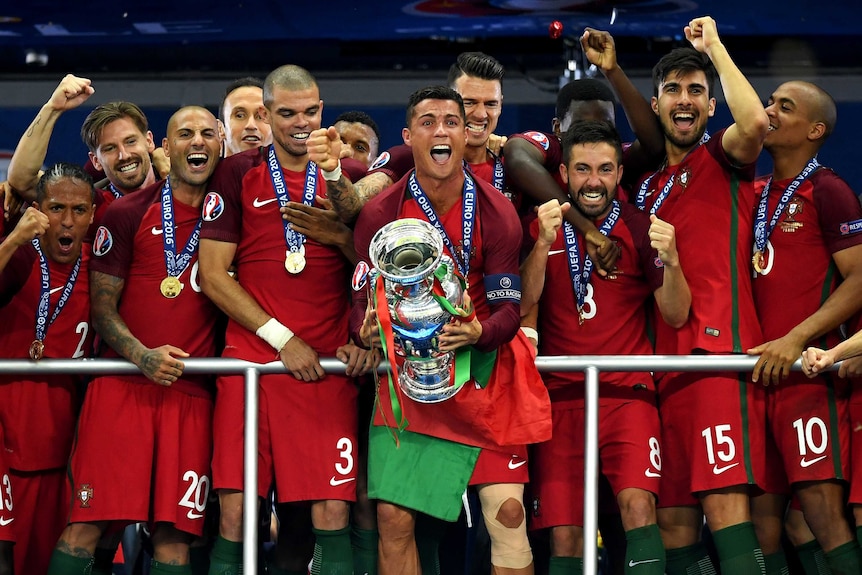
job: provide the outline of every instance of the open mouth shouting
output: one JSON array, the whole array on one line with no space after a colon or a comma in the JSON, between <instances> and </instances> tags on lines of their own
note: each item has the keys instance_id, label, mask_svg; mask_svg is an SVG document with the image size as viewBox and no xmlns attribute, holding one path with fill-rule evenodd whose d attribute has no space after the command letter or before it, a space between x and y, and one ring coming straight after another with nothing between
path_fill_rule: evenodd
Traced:
<instances>
[{"instance_id":1,"label":"open mouth shouting","mask_svg":"<svg viewBox=\"0 0 862 575\"><path fill-rule=\"evenodd\" d=\"M452 152L451 147L447 145L436 145L431 148L431 152L430 154L435 163L442 165L446 163L450 159Z\"/></svg>"}]
</instances>

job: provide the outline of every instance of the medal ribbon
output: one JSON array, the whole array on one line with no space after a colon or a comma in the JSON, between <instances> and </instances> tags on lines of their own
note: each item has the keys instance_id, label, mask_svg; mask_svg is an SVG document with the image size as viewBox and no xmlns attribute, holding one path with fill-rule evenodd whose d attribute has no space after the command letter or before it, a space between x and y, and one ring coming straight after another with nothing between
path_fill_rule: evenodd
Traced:
<instances>
[{"instance_id":1,"label":"medal ribbon","mask_svg":"<svg viewBox=\"0 0 862 575\"><path fill-rule=\"evenodd\" d=\"M492 184L497 190L501 192L504 190L505 180L503 163L501 158L493 153L489 148L487 151L492 157L494 161L493 177Z\"/></svg>"},{"instance_id":2,"label":"medal ribbon","mask_svg":"<svg viewBox=\"0 0 862 575\"><path fill-rule=\"evenodd\" d=\"M40 298L36 316L35 339L39 341L44 341L48 329L54 322L69 299L77 279L82 259L82 254L80 254L71 272L55 309L49 321L48 319L50 304L50 274L47 259L42 250L38 239L33 239L31 242L38 255L41 275Z\"/></svg>"},{"instance_id":3,"label":"medal ribbon","mask_svg":"<svg viewBox=\"0 0 862 575\"><path fill-rule=\"evenodd\" d=\"M428 220L441 235L445 246L453 257L462 277L467 278L470 264L470 255L472 247L472 235L474 230L476 193L475 183L469 174L464 170L464 180L462 208L462 241L464 262L458 255L444 227L440 221L429 200L416 179L414 170L410 175L408 182L408 188L411 194L426 216Z\"/></svg>"},{"instance_id":4,"label":"medal ribbon","mask_svg":"<svg viewBox=\"0 0 862 575\"><path fill-rule=\"evenodd\" d=\"M649 214L655 214L658 210L669 194L674 184L676 175L690 154L710 139L710 135L705 131L699 143L687 153L683 159L677 166L673 173L669 176L668 180L662 190L657 196L650 210ZM635 203L637 207L641 210L645 209L646 200L649 184L654 177L663 170L659 169L643 181L636 196Z\"/></svg>"},{"instance_id":5,"label":"medal ribbon","mask_svg":"<svg viewBox=\"0 0 862 575\"><path fill-rule=\"evenodd\" d=\"M588 257L584 258L583 270L581 272L580 253L576 232L574 228L568 221L564 221L564 237L568 259L570 276L576 297L578 310L582 310L594 266L592 260ZM613 199L611 211L605 219L598 231L607 237L619 219L621 209L618 201Z\"/></svg>"},{"instance_id":6,"label":"medal ribbon","mask_svg":"<svg viewBox=\"0 0 862 575\"><path fill-rule=\"evenodd\" d=\"M816 156L809 161L805 167L786 188L779 200L767 226L766 220L768 207L768 198L773 179L772 175L768 180L761 194L755 218L754 234L755 240L755 252L764 253L768 239L790 200L800 185L806 181L820 166Z\"/></svg>"},{"instance_id":7,"label":"medal ribbon","mask_svg":"<svg viewBox=\"0 0 862 575\"><path fill-rule=\"evenodd\" d=\"M115 198L116 199L122 198L124 194L117 189L112 183L109 183L109 190Z\"/></svg>"},{"instance_id":8,"label":"medal ribbon","mask_svg":"<svg viewBox=\"0 0 862 575\"><path fill-rule=\"evenodd\" d=\"M171 189L170 178L168 177L163 185L161 198L162 210L163 245L167 273L169 277L178 277L186 270L198 246L201 223L200 216L193 231L181 253L177 256L175 234L176 230Z\"/></svg>"},{"instance_id":9,"label":"medal ribbon","mask_svg":"<svg viewBox=\"0 0 862 575\"><path fill-rule=\"evenodd\" d=\"M281 208L286 207L290 199L281 168L275 152L274 145L270 145L268 155L268 166L276 197ZM302 200L302 204L312 207L316 193L318 172L318 166L313 162L309 161L307 165L305 185ZM305 241L304 234L294 231L287 220L281 218L284 230L285 240L290 252L299 252Z\"/></svg>"}]
</instances>

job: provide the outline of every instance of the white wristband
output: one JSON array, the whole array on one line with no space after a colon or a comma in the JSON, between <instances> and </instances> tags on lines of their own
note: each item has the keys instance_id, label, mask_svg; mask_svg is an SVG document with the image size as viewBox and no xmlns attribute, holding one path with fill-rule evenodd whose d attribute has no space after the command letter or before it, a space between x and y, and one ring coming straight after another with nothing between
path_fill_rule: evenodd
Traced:
<instances>
[{"instance_id":1,"label":"white wristband","mask_svg":"<svg viewBox=\"0 0 862 575\"><path fill-rule=\"evenodd\" d=\"M341 178L342 174L341 162L339 160L337 165L335 169L331 171L321 169L322 174L324 180L333 182L337 181Z\"/></svg>"},{"instance_id":2,"label":"white wristband","mask_svg":"<svg viewBox=\"0 0 862 575\"><path fill-rule=\"evenodd\" d=\"M538 343L539 338L538 333L536 329L529 327L523 326L519 328L528 338L533 339Z\"/></svg>"},{"instance_id":3,"label":"white wristband","mask_svg":"<svg viewBox=\"0 0 862 575\"><path fill-rule=\"evenodd\" d=\"M294 335L292 331L274 318L270 318L267 322L257 329L256 335L265 341L274 348L276 352L280 352Z\"/></svg>"}]
</instances>

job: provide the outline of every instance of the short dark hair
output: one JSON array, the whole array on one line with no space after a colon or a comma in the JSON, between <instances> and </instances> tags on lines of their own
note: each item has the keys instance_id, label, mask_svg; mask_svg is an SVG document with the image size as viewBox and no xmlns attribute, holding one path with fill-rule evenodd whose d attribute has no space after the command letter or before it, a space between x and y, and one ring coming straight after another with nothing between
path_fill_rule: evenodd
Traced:
<instances>
[{"instance_id":1,"label":"short dark hair","mask_svg":"<svg viewBox=\"0 0 862 575\"><path fill-rule=\"evenodd\" d=\"M115 101L100 105L93 109L83 122L81 129L81 136L89 151L95 154L99 146L99 140L104 127L118 119L129 118L144 136L148 130L148 122L144 113L136 104L125 101Z\"/></svg>"},{"instance_id":2,"label":"short dark hair","mask_svg":"<svg viewBox=\"0 0 862 575\"><path fill-rule=\"evenodd\" d=\"M36 201L40 204L44 200L48 187L64 179L76 180L88 186L91 196L91 201L95 200L95 192L92 179L88 173L80 166L76 164L65 162L59 162L48 167L39 179L36 185Z\"/></svg>"},{"instance_id":3,"label":"short dark hair","mask_svg":"<svg viewBox=\"0 0 862 575\"><path fill-rule=\"evenodd\" d=\"M697 71L703 71L707 79L708 96L712 97L714 93L714 85L716 78L716 70L708 56L691 47L679 47L662 57L654 67L652 72L654 92L654 96L658 96L659 86L671 75L685 74Z\"/></svg>"},{"instance_id":4,"label":"short dark hair","mask_svg":"<svg viewBox=\"0 0 862 575\"><path fill-rule=\"evenodd\" d=\"M429 86L416 91L409 97L406 115L406 125L409 127L414 115L416 106L421 102L425 100L448 100L455 101L458 105L462 120L466 123L466 114L462 98L458 92L446 86Z\"/></svg>"},{"instance_id":5,"label":"short dark hair","mask_svg":"<svg viewBox=\"0 0 862 575\"><path fill-rule=\"evenodd\" d=\"M255 77L248 76L246 77L239 78L233 81L226 87L221 105L219 109L219 115L220 119L225 120L224 113L224 108L226 100L231 93L236 90L243 87L254 87L263 89L263 81L262 79Z\"/></svg>"},{"instance_id":6,"label":"short dark hair","mask_svg":"<svg viewBox=\"0 0 862 575\"><path fill-rule=\"evenodd\" d=\"M345 111L337 117L333 123L333 125L341 121L352 123L358 123L369 126L373 130L379 141L380 137L379 127L370 115L365 112L357 110Z\"/></svg>"},{"instance_id":7,"label":"short dark hair","mask_svg":"<svg viewBox=\"0 0 862 575\"><path fill-rule=\"evenodd\" d=\"M606 143L612 146L616 152L617 163L620 164L622 160L622 150L621 139L615 127L607 122L594 120L576 121L565 133L562 140L563 161L567 167L571 158L571 150L576 145L594 143Z\"/></svg>"},{"instance_id":8,"label":"short dark hair","mask_svg":"<svg viewBox=\"0 0 862 575\"><path fill-rule=\"evenodd\" d=\"M314 77L308 70L296 65L284 65L272 71L264 80L263 93L264 106L268 107L272 105L273 101L273 92L275 88L285 89L289 91L298 91L317 87L317 83Z\"/></svg>"},{"instance_id":9,"label":"short dark hair","mask_svg":"<svg viewBox=\"0 0 862 575\"><path fill-rule=\"evenodd\" d=\"M482 79L483 80L497 80L501 82L504 74L504 67L500 62L491 56L480 52L465 52L458 55L456 61L450 68L448 73L447 84L453 88L455 83L460 77L465 75Z\"/></svg>"},{"instance_id":10,"label":"short dark hair","mask_svg":"<svg viewBox=\"0 0 862 575\"><path fill-rule=\"evenodd\" d=\"M615 103L615 99L614 94L610 87L604 82L596 79L588 78L582 78L570 82L562 87L557 94L556 107L556 117L561 120L565 117L569 110L572 101L591 101L595 100L604 101Z\"/></svg>"}]
</instances>

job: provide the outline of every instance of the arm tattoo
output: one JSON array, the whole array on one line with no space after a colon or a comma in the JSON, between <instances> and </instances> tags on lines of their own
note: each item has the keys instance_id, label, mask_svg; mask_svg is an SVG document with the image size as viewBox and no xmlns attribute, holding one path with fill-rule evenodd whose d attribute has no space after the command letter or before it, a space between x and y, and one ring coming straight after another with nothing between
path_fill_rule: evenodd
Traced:
<instances>
[{"instance_id":1,"label":"arm tattoo","mask_svg":"<svg viewBox=\"0 0 862 575\"><path fill-rule=\"evenodd\" d=\"M345 223L350 223L354 221L358 215L363 203L357 193L356 188L349 180L342 176L336 181L326 181L327 190L327 194L340 218Z\"/></svg>"},{"instance_id":2,"label":"arm tattoo","mask_svg":"<svg viewBox=\"0 0 862 575\"><path fill-rule=\"evenodd\" d=\"M27 132L26 135L28 138L33 136L36 125L37 127L41 122L41 114L39 114L34 120Z\"/></svg>"},{"instance_id":3,"label":"arm tattoo","mask_svg":"<svg viewBox=\"0 0 862 575\"><path fill-rule=\"evenodd\" d=\"M122 356L138 365L146 349L131 333L118 311L118 307L124 285L124 279L95 271L90 273L90 287L91 313L93 325L104 341L113 349Z\"/></svg>"}]
</instances>

